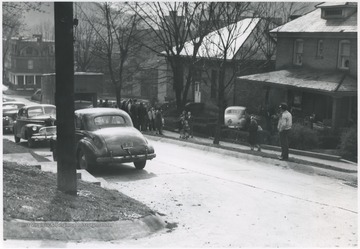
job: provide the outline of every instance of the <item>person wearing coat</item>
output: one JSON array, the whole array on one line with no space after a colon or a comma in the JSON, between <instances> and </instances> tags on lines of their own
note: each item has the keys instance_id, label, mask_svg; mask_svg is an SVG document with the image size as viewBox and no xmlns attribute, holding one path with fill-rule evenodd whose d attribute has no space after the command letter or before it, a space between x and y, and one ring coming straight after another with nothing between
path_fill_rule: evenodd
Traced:
<instances>
[{"instance_id":1,"label":"person wearing coat","mask_svg":"<svg viewBox=\"0 0 360 249\"><path fill-rule=\"evenodd\" d=\"M258 142L259 138L258 137L258 132L259 126L254 116L251 116L250 119L249 127L248 128L249 134L248 141L250 145L251 150L254 150L254 147L257 147L257 150L260 151L261 151L261 148Z\"/></svg>"},{"instance_id":2,"label":"person wearing coat","mask_svg":"<svg viewBox=\"0 0 360 249\"><path fill-rule=\"evenodd\" d=\"M156 134L163 135L162 128L163 130L163 118L162 111L163 110L160 109L156 110L155 119Z\"/></svg>"}]
</instances>

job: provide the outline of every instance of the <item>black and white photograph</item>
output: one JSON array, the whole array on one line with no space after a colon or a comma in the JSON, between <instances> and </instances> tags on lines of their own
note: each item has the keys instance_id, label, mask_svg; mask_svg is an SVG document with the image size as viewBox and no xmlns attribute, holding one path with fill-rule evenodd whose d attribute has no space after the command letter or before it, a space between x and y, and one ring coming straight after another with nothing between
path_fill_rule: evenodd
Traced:
<instances>
[{"instance_id":1,"label":"black and white photograph","mask_svg":"<svg viewBox=\"0 0 360 249\"><path fill-rule=\"evenodd\" d=\"M239 1L117 1L73 1L2 1L2 162L3 248L336 248L358 248L358 124L357 59L358 53L357 2Z\"/></svg>"}]
</instances>

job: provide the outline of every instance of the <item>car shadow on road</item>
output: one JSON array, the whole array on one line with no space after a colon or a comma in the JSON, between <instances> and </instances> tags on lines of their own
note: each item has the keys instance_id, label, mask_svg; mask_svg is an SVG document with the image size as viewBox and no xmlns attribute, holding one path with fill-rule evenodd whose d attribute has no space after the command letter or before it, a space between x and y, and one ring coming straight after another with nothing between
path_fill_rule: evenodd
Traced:
<instances>
[{"instance_id":1,"label":"car shadow on road","mask_svg":"<svg viewBox=\"0 0 360 249\"><path fill-rule=\"evenodd\" d=\"M130 181L134 181L148 179L155 177L156 177L156 174L146 171L146 167L142 170L138 170L134 167L132 163L125 163L123 164L117 164L99 165L99 166L92 169L90 173L95 177L100 177L104 178L109 179L113 178L114 179L125 182Z\"/></svg>"}]
</instances>

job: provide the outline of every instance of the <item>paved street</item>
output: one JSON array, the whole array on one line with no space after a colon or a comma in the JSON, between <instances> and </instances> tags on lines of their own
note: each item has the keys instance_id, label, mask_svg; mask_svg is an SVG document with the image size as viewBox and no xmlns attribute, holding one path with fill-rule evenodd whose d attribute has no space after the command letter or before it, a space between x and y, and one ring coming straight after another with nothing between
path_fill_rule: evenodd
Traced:
<instances>
[{"instance_id":1,"label":"paved street","mask_svg":"<svg viewBox=\"0 0 360 249\"><path fill-rule=\"evenodd\" d=\"M193 247L281 247L294 246L303 247L332 246L349 247L357 245L357 189L343 184L342 181L305 172L297 172L286 167L274 165L278 162L270 159L262 159L255 161L225 156L166 143L152 141L159 156L148 164L143 172L134 171L132 165L117 165L105 167L102 171L95 172L94 176L103 178L118 190L146 204L161 213L170 225L176 224L177 228L170 233L156 234L150 238L118 242L120 246Z\"/></svg>"}]
</instances>

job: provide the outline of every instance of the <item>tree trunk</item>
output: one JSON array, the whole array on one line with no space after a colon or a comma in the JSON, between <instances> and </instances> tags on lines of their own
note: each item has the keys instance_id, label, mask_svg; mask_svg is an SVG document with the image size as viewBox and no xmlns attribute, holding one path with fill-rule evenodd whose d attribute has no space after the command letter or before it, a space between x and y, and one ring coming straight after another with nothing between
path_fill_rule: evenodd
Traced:
<instances>
[{"instance_id":1,"label":"tree trunk","mask_svg":"<svg viewBox=\"0 0 360 249\"><path fill-rule=\"evenodd\" d=\"M224 88L225 80L225 70L223 66L220 66L219 75L219 80L218 99L218 107L219 107L218 111L218 115L217 126L216 124L214 139L213 144L214 144L218 145L220 141L221 137L221 128L224 122L224 100L225 86Z\"/></svg>"}]
</instances>

